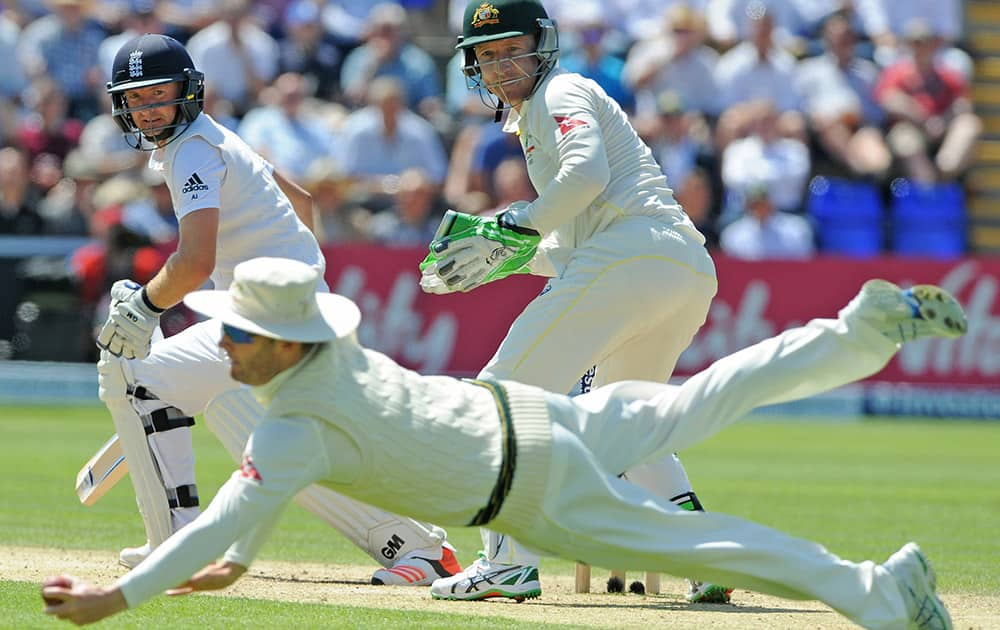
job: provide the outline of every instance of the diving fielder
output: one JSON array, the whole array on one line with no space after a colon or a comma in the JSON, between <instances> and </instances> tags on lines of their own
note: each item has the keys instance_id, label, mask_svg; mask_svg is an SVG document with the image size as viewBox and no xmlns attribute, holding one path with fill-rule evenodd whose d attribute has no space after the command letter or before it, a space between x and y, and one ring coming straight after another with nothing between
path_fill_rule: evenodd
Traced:
<instances>
[{"instance_id":1,"label":"diving fielder","mask_svg":"<svg viewBox=\"0 0 1000 630\"><path fill-rule=\"evenodd\" d=\"M229 361L218 349L219 321L203 321L176 335L150 344L161 312L210 280L218 289L229 287L236 263L265 254L302 261L322 276L326 263L311 230L312 208L310 195L282 175L237 137L202 112L203 78L180 43L164 35L145 34L126 43L116 55L108 88L113 102L113 116L133 147L150 152L149 168L163 172L179 222L179 242L177 250L146 287L127 280L117 282L111 290L114 305L97 341L104 351L98 368L103 382L102 398L110 410L128 465L149 540L146 545L121 551L120 562L133 568L154 548L197 517L199 503L190 430L196 414L204 412L205 423L237 460L263 411L247 390L229 376ZM308 487L297 501L332 525L384 566L373 575L373 583L423 585L459 569L443 530L377 510L318 487Z\"/></svg>"},{"instance_id":2,"label":"diving fielder","mask_svg":"<svg viewBox=\"0 0 1000 630\"><path fill-rule=\"evenodd\" d=\"M232 359L232 377L250 385L267 414L249 438L240 466L197 520L154 551L148 560L107 588L96 588L66 575L47 579L42 588L47 613L84 624L137 605L171 587L177 593L222 588L241 576L292 495L315 482L387 510L456 525L490 525L546 553L599 565L686 575L793 599L819 599L864 628L950 630L952 621L935 592L935 573L915 543L907 544L884 563L844 561L817 544L720 512L689 512L619 476L618 472L696 444L758 406L808 396L878 372L904 342L923 337L959 337L967 328L962 308L942 289L924 284L905 291L885 281L870 280L835 319L817 319L722 359L679 386L640 381L619 382L572 398L508 381L462 381L447 377L419 375L358 344L354 331L361 317L357 306L343 296L316 293L316 270L295 260L255 259L239 265L229 291L197 291L184 298L187 306L224 322L220 346ZM407 442L411 456L400 460L389 444Z\"/></svg>"},{"instance_id":3,"label":"diving fielder","mask_svg":"<svg viewBox=\"0 0 1000 630\"><path fill-rule=\"evenodd\" d=\"M497 217L467 230L455 230L431 244L432 256L423 269L422 288L433 293L469 290L514 271L551 277L541 294L524 309L479 377L515 380L564 394L627 379L668 380L681 353L704 322L717 285L714 265L704 245L705 240L675 200L662 171L620 107L593 81L558 68L558 30L538 0L472 0L467 7L457 49L464 53L464 70L471 88L494 95L497 115L509 111L502 130L518 135L538 199L515 203ZM508 537L484 530L485 554L464 572L431 586L434 596L451 599L481 599L485 597L535 597L541 594L537 557ZM657 495L689 509L702 509L679 459L667 453L664 458L621 473ZM728 601L730 588L692 582L688 598L693 602Z\"/></svg>"}]
</instances>

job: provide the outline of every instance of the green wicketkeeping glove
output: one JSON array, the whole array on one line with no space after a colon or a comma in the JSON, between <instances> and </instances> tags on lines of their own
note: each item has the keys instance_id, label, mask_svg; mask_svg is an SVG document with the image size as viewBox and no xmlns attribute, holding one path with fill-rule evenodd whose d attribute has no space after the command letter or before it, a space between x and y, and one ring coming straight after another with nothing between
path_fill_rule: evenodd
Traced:
<instances>
[{"instance_id":1,"label":"green wicketkeeping glove","mask_svg":"<svg viewBox=\"0 0 1000 630\"><path fill-rule=\"evenodd\" d=\"M429 246L430 253L420 265L422 273L421 286L425 292L441 294L457 291L468 291L485 283L504 278L515 273L531 273L528 265L534 256L541 238L535 230L517 226L505 212L495 217L483 217L447 210L434 239Z\"/></svg>"}]
</instances>

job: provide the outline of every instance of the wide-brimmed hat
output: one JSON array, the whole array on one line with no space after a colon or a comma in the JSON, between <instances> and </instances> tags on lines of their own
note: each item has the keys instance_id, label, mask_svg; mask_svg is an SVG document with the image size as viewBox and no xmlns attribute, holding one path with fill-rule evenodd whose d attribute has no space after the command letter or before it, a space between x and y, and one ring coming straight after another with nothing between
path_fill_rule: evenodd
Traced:
<instances>
[{"instance_id":1,"label":"wide-brimmed hat","mask_svg":"<svg viewBox=\"0 0 1000 630\"><path fill-rule=\"evenodd\" d=\"M263 257L249 260L235 266L233 283L227 291L205 290L188 293L183 302L193 310L249 332L275 339L307 343L318 343L349 335L357 328L361 317L359 307L348 298L335 294L316 292L320 273L303 262L288 259Z\"/></svg>"}]
</instances>

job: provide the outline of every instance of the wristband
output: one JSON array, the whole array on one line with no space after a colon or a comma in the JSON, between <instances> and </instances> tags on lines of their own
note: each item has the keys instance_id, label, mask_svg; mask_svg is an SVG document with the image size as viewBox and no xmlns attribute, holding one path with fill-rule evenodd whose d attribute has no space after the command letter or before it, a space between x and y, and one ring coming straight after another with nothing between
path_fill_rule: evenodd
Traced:
<instances>
[{"instance_id":1,"label":"wristband","mask_svg":"<svg viewBox=\"0 0 1000 630\"><path fill-rule=\"evenodd\" d=\"M166 309L158 307L152 303L148 296L147 291L144 285L141 290L141 298L146 307L150 309L153 312L157 314L163 313Z\"/></svg>"}]
</instances>

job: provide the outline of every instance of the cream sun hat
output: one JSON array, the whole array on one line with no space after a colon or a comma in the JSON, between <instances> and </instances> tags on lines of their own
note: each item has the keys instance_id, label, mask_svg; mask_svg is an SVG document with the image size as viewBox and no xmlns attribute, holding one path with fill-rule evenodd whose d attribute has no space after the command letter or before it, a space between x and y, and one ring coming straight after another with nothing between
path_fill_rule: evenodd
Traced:
<instances>
[{"instance_id":1,"label":"cream sun hat","mask_svg":"<svg viewBox=\"0 0 1000 630\"><path fill-rule=\"evenodd\" d=\"M307 343L316 343L350 335L359 325L361 314L356 304L348 298L336 294L315 292L320 273L303 262L287 259L262 257L239 263L234 269L234 279L228 290L203 290L190 293L184 298L184 303L193 310L249 332L274 339Z\"/></svg>"}]
</instances>

